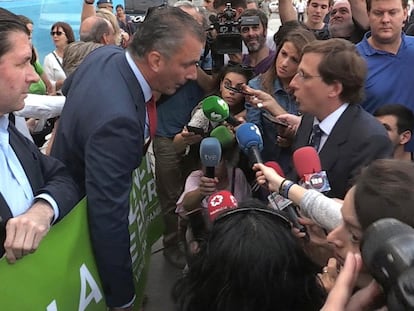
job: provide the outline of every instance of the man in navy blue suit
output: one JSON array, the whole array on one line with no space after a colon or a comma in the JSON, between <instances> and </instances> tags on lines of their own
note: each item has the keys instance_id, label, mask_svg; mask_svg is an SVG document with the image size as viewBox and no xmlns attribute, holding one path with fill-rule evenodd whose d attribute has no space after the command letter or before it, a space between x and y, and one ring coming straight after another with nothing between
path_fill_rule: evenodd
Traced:
<instances>
[{"instance_id":1,"label":"man in navy blue suit","mask_svg":"<svg viewBox=\"0 0 414 311\"><path fill-rule=\"evenodd\" d=\"M365 62L358 54L353 44L343 39L330 39L323 41L314 41L305 46L302 58L298 68L298 72L289 85L293 90L299 104L299 110L304 113L301 123L297 131L294 149L309 145L313 145L318 150L321 161L322 169L326 171L332 190L326 195L343 199L362 168L376 159L392 157L392 145L383 126L372 116L365 111L357 103L362 99L365 78L367 70ZM319 128L320 133L316 133L315 128Z\"/></svg>"},{"instance_id":2,"label":"man in navy blue suit","mask_svg":"<svg viewBox=\"0 0 414 311\"><path fill-rule=\"evenodd\" d=\"M130 251L130 238L128 230L129 196L132 183L132 172L139 166L143 156L144 142L150 131L151 115L148 103L153 94L172 94L188 81L197 79L197 66L205 38L204 31L195 19L178 8L168 8L154 9L140 26L126 52L118 47L106 46L93 51L84 61L73 75L68 78L63 89L67 99L63 110L52 151L52 155L60 159L66 164L80 188L83 195L87 195L89 225L93 248L107 304L111 310L131 310L134 299L134 290Z\"/></svg>"},{"instance_id":3,"label":"man in navy blue suit","mask_svg":"<svg viewBox=\"0 0 414 311\"><path fill-rule=\"evenodd\" d=\"M21 110L24 106L24 100L27 96L30 84L36 82L39 78L30 62L32 55L32 48L29 38L30 34L24 23L20 22L17 16L6 10L0 8L0 155L0 258L4 253L8 262L13 263L24 256L34 252L52 224L63 218L73 207L79 199L77 187L62 163L57 160L42 154L35 145L26 138L17 130L8 114L14 111Z\"/></svg>"}]
</instances>

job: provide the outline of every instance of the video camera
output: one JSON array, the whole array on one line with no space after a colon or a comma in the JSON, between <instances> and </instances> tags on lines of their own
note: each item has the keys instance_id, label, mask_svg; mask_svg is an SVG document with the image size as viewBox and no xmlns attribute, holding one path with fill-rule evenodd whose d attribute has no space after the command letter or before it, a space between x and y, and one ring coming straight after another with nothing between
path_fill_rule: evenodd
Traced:
<instances>
[{"instance_id":1,"label":"video camera","mask_svg":"<svg viewBox=\"0 0 414 311\"><path fill-rule=\"evenodd\" d=\"M408 225L392 218L385 218L377 221L370 225L364 233L363 239L361 245L361 251L364 263L368 268L371 274L379 284L383 287L384 291L387 296L387 306L389 311L410 311L414 310L414 229Z\"/></svg>"},{"instance_id":2,"label":"video camera","mask_svg":"<svg viewBox=\"0 0 414 311\"><path fill-rule=\"evenodd\" d=\"M240 32L240 28L244 26L260 25L260 20L258 16L245 16L240 18L236 18L237 16L236 10L231 7L231 3L227 3L223 12L209 17L211 23L210 30L216 30L217 33L215 37L209 35L207 39L207 50L211 50L213 61L213 69L220 69L224 64L223 54L236 54L242 52L242 40Z\"/></svg>"}]
</instances>

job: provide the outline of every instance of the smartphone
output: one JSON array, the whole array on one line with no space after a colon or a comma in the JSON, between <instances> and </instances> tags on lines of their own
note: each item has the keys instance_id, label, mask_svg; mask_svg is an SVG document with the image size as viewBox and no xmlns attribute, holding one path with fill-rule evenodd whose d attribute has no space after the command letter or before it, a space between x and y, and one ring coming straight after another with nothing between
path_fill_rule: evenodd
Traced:
<instances>
[{"instance_id":1,"label":"smartphone","mask_svg":"<svg viewBox=\"0 0 414 311\"><path fill-rule=\"evenodd\" d=\"M228 85L224 85L225 88L236 93L239 93L244 95L253 96L253 94L245 92L240 88L233 87Z\"/></svg>"},{"instance_id":2,"label":"smartphone","mask_svg":"<svg viewBox=\"0 0 414 311\"><path fill-rule=\"evenodd\" d=\"M277 125L284 127L288 127L289 125L286 123L276 118L268 113L263 113L263 117L267 119L269 121Z\"/></svg>"},{"instance_id":3,"label":"smartphone","mask_svg":"<svg viewBox=\"0 0 414 311\"><path fill-rule=\"evenodd\" d=\"M194 133L202 136L203 137L207 136L206 135L206 134L202 128L195 127L187 125L186 127L189 132L193 132Z\"/></svg>"}]
</instances>

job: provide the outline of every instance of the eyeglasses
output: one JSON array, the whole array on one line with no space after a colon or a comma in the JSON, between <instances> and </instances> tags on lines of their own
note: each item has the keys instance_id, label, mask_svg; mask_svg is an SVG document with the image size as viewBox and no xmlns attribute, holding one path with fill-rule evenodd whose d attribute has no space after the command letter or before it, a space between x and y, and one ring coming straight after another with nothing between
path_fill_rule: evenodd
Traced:
<instances>
[{"instance_id":1,"label":"eyeglasses","mask_svg":"<svg viewBox=\"0 0 414 311\"><path fill-rule=\"evenodd\" d=\"M51 31L50 34L51 36L58 35L56 36L60 36L64 34L65 34L65 32L59 31Z\"/></svg>"},{"instance_id":2,"label":"eyeglasses","mask_svg":"<svg viewBox=\"0 0 414 311\"><path fill-rule=\"evenodd\" d=\"M308 80L313 78L322 77L319 75L313 75L305 74L302 70L298 70L300 71L297 71L296 75L302 80Z\"/></svg>"}]
</instances>

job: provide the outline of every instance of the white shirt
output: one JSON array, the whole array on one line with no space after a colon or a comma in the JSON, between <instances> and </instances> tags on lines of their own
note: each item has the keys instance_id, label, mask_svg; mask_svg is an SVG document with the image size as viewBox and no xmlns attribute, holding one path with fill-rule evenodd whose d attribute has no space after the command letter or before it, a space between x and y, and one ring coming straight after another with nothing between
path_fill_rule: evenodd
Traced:
<instances>
[{"instance_id":1,"label":"white shirt","mask_svg":"<svg viewBox=\"0 0 414 311\"><path fill-rule=\"evenodd\" d=\"M61 63L62 65L62 58L58 56L56 52L54 50L54 52L47 54L44 60L44 62L43 69L53 86L54 87L56 87L56 81L66 79L66 75L62 68ZM60 62L60 64L59 63L53 53L55 53Z\"/></svg>"},{"instance_id":2,"label":"white shirt","mask_svg":"<svg viewBox=\"0 0 414 311\"><path fill-rule=\"evenodd\" d=\"M9 143L9 137L8 126L9 124L8 115L0 116L0 175L0 192L8 205L14 218L26 212L31 206L34 200L33 191L25 172L17 156ZM54 211L54 220L55 222L59 215L59 210L56 202L49 194L43 193L35 197L37 198L41 198L47 201L52 207Z\"/></svg>"},{"instance_id":3,"label":"white shirt","mask_svg":"<svg viewBox=\"0 0 414 311\"><path fill-rule=\"evenodd\" d=\"M318 151L318 153L320 152L328 138L332 130L339 119L348 106L349 105L348 103L344 103L338 108L333 112L326 117L325 119L320 122L315 116L314 120L313 125L319 124L319 126L323 133L321 139Z\"/></svg>"}]
</instances>

